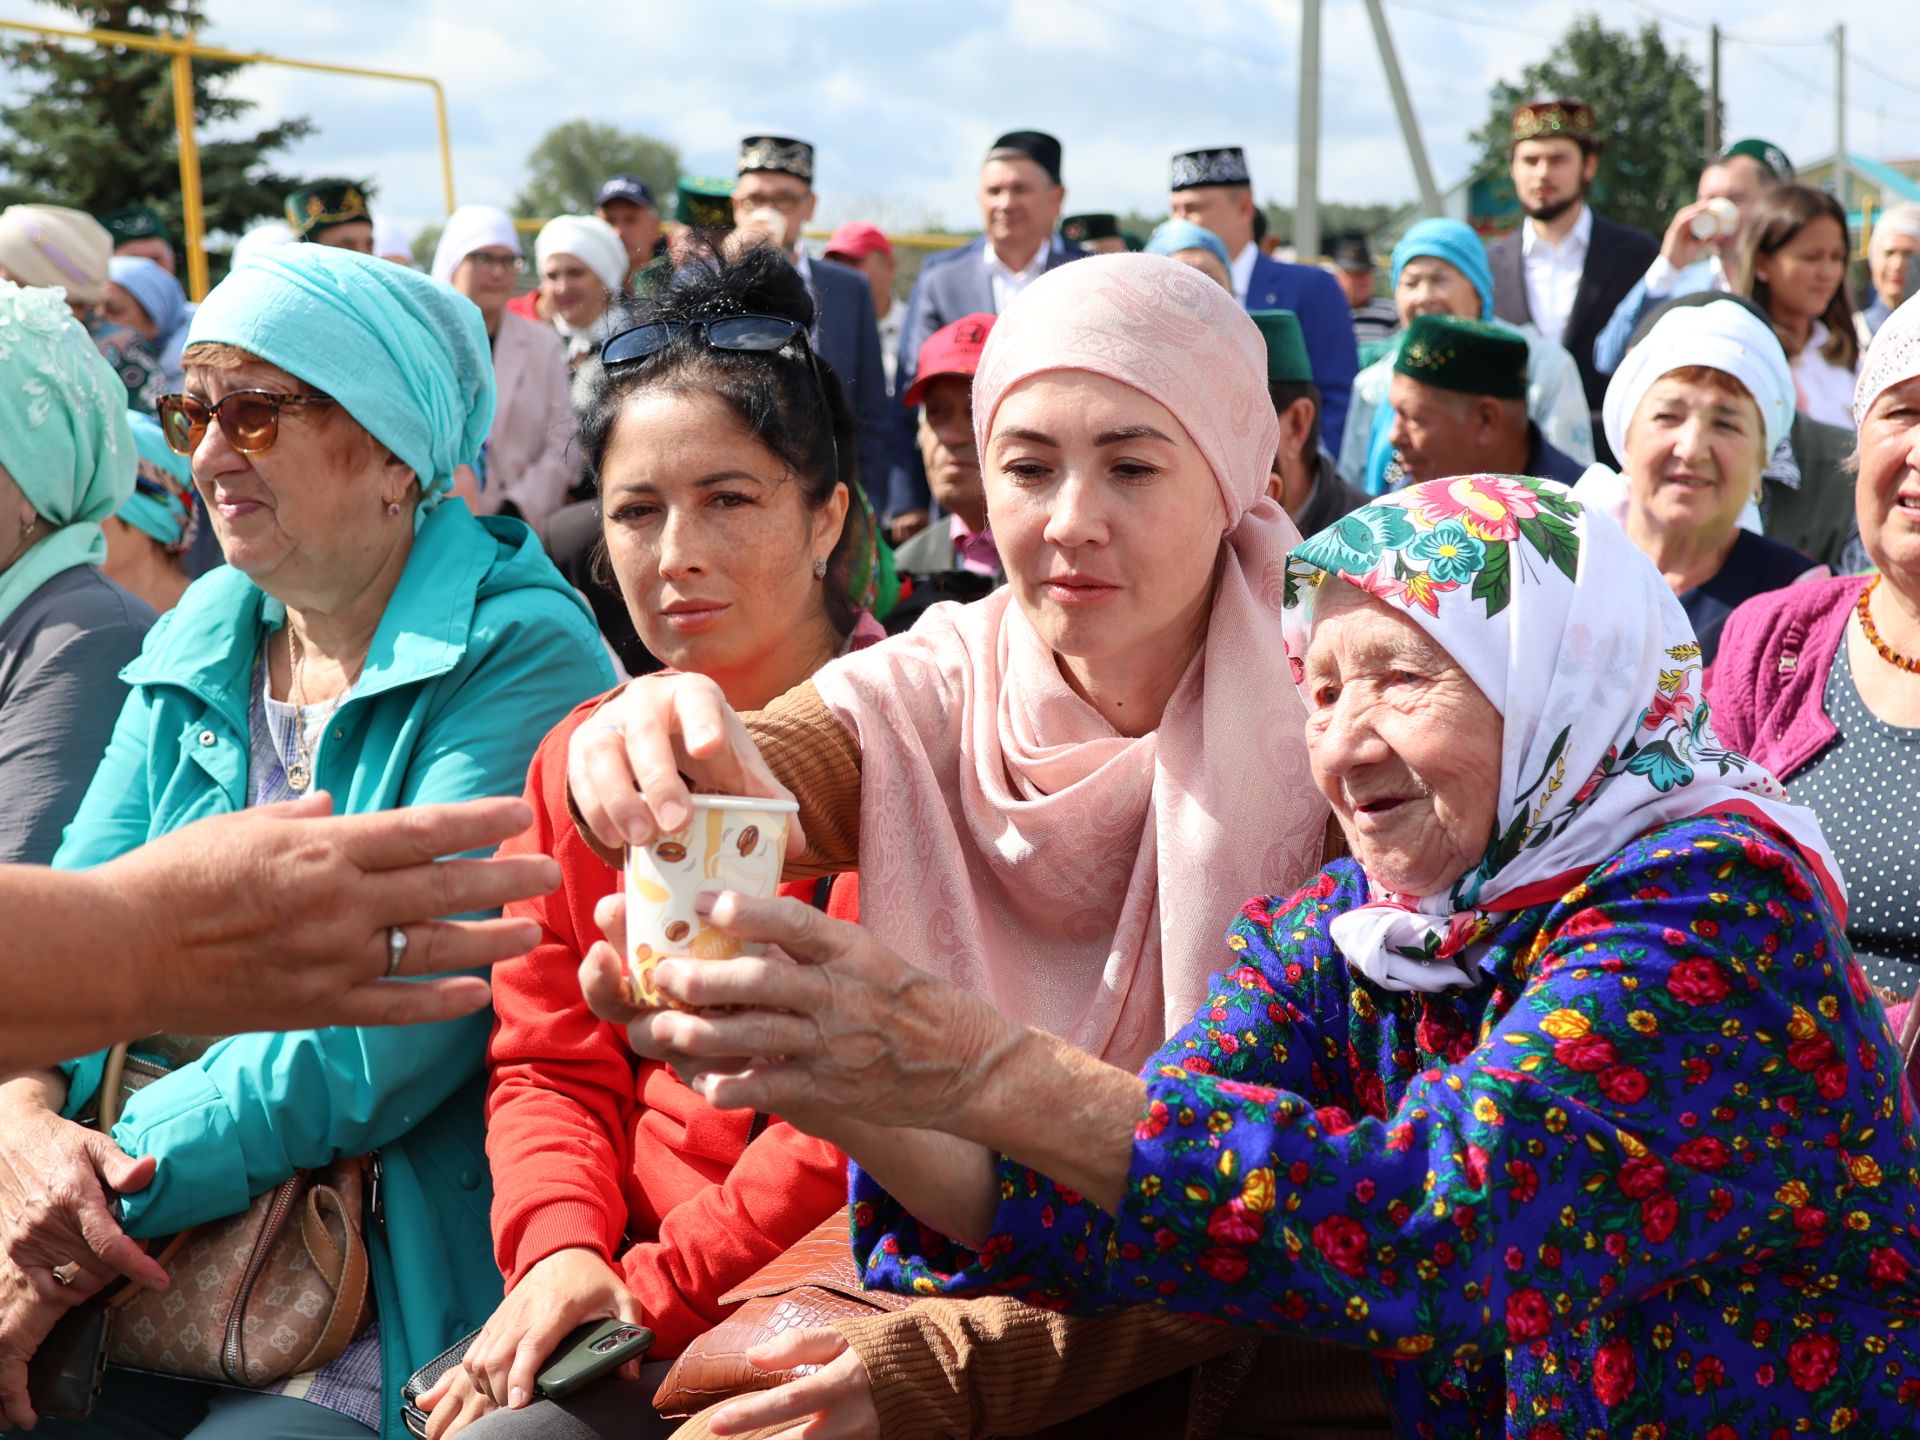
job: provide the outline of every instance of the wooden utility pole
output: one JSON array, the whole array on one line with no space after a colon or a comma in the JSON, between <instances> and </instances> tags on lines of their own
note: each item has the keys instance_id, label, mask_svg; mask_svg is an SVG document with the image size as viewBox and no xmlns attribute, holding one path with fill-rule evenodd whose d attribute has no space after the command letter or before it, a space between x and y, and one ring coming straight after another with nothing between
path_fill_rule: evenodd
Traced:
<instances>
[{"instance_id":1,"label":"wooden utility pole","mask_svg":"<svg viewBox=\"0 0 1920 1440\"><path fill-rule=\"evenodd\" d=\"M1310 263L1319 257L1321 251L1318 197L1319 99L1321 0L1302 0L1302 20L1297 132L1297 162L1293 244L1301 261Z\"/></svg>"}]
</instances>

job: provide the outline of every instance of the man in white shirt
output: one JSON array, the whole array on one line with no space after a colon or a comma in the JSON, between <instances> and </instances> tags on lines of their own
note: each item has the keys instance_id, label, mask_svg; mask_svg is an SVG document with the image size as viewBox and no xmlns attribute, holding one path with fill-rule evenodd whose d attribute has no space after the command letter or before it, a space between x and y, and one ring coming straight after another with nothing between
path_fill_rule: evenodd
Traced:
<instances>
[{"instance_id":1,"label":"man in white shirt","mask_svg":"<svg viewBox=\"0 0 1920 1440\"><path fill-rule=\"evenodd\" d=\"M1512 119L1511 177L1525 217L1520 227L1487 246L1495 280L1495 316L1512 324L1531 324L1572 354L1586 390L1600 459L1608 463L1597 418L1608 379L1596 366L1593 347L1598 333L1659 251L1652 235L1599 217L1585 201L1601 162L1602 142L1592 108L1578 100L1556 99L1522 103Z\"/></svg>"},{"instance_id":2,"label":"man in white shirt","mask_svg":"<svg viewBox=\"0 0 1920 1440\"><path fill-rule=\"evenodd\" d=\"M1062 179L1062 148L1058 139L1041 131L1019 130L1000 135L989 148L980 173L978 197L984 234L964 247L930 257L922 266L901 326L895 371L895 392L903 396L912 389L921 348L934 332L972 313L999 314L1025 288L1050 269L1088 254L1056 233L1066 194ZM903 406L898 412L888 531L896 545L929 523L931 499L917 445L915 412Z\"/></svg>"}]
</instances>

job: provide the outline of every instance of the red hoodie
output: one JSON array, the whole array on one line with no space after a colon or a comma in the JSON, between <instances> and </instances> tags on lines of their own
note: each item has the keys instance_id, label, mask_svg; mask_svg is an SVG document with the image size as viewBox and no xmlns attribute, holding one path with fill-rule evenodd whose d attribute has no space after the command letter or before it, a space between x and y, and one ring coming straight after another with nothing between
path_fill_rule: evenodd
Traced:
<instances>
[{"instance_id":1,"label":"red hoodie","mask_svg":"<svg viewBox=\"0 0 1920 1440\"><path fill-rule=\"evenodd\" d=\"M639 1060L621 1028L599 1021L584 1005L576 975L581 957L600 932L592 920L596 901L617 889L621 877L579 839L566 803L566 757L569 736L597 704L582 704L545 738L533 762L525 795L537 815L532 830L502 847L502 853L548 853L559 859L563 879L555 894L508 907L508 914L538 920L544 939L530 954L496 967L492 975L496 1020L490 1047L487 1145L495 1187L492 1222L497 1260L510 1291L537 1261L572 1246L594 1249L622 1271L657 1337L649 1359L670 1359L727 1314L717 1298L789 1247L846 1201L845 1160L838 1150L775 1119L754 1135L755 1115L715 1110L658 1062ZM857 919L857 888L844 876L828 909L839 918ZM810 900L809 881L782 890Z\"/></svg>"}]
</instances>

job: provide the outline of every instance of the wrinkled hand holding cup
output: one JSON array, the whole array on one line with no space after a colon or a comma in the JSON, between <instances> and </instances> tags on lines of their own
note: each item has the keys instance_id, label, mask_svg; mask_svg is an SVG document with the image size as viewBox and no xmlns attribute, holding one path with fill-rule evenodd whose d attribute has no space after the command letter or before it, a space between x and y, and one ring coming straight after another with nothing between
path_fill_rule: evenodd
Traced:
<instances>
[{"instance_id":1,"label":"wrinkled hand holding cup","mask_svg":"<svg viewBox=\"0 0 1920 1440\"><path fill-rule=\"evenodd\" d=\"M792 800L714 795L694 795L689 823L642 846L628 846L625 871L626 985L630 1002L645 1011L677 1006L654 985L653 972L659 961L675 954L718 960L765 953L766 946L740 940L709 927L694 907L697 896L730 891L761 899L775 895L784 867L789 826L799 807Z\"/></svg>"}]
</instances>

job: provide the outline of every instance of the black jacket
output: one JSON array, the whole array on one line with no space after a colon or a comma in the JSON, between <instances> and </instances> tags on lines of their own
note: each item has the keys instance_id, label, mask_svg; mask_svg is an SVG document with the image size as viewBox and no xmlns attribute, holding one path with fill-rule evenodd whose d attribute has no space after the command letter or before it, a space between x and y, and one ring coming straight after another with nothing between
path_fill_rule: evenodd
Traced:
<instances>
[{"instance_id":1,"label":"black jacket","mask_svg":"<svg viewBox=\"0 0 1920 1440\"><path fill-rule=\"evenodd\" d=\"M1610 377L1596 370L1593 351L1598 334L1659 252L1659 241L1645 232L1607 220L1596 212L1580 285L1561 340L1576 362L1594 420L1593 431L1598 458L1604 463L1615 463L1606 446L1599 414ZM1487 248L1495 286L1495 317L1516 324L1530 323L1520 229L1516 228L1491 242Z\"/></svg>"}]
</instances>

